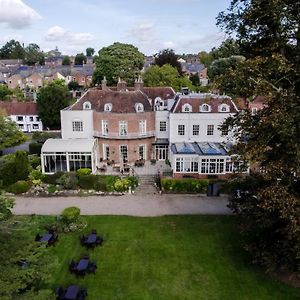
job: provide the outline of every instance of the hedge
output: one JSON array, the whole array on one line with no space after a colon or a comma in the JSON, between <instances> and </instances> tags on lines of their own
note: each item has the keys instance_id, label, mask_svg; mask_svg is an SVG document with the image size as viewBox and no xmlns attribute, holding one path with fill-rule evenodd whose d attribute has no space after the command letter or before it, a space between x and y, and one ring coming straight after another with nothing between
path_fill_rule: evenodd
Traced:
<instances>
[{"instance_id":1,"label":"hedge","mask_svg":"<svg viewBox=\"0 0 300 300\"><path fill-rule=\"evenodd\" d=\"M43 145L43 144L35 142L33 142L29 144L29 153L31 154L35 154L40 155L41 153L41 149Z\"/></svg>"},{"instance_id":2,"label":"hedge","mask_svg":"<svg viewBox=\"0 0 300 300\"><path fill-rule=\"evenodd\" d=\"M161 181L162 190L168 192L175 192L196 193L206 193L208 184L209 184L209 180L203 179L195 179L191 178L181 179L174 179L163 178Z\"/></svg>"},{"instance_id":3,"label":"hedge","mask_svg":"<svg viewBox=\"0 0 300 300\"><path fill-rule=\"evenodd\" d=\"M57 179L58 179L65 173L63 172L58 172L54 174L45 174L43 178L42 179L43 182L49 184L56 185L57 183L56 184Z\"/></svg>"}]
</instances>

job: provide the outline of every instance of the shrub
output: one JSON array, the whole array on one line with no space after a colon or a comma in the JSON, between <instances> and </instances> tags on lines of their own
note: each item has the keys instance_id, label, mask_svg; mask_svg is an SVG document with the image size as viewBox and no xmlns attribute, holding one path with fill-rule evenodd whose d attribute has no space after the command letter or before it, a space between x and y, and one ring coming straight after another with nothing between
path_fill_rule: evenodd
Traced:
<instances>
[{"instance_id":1,"label":"shrub","mask_svg":"<svg viewBox=\"0 0 300 300\"><path fill-rule=\"evenodd\" d=\"M39 180L44 181L42 180L45 175L43 174L42 173L40 170L32 170L29 175L29 179L33 181L34 180Z\"/></svg>"},{"instance_id":2,"label":"shrub","mask_svg":"<svg viewBox=\"0 0 300 300\"><path fill-rule=\"evenodd\" d=\"M64 172L58 172L54 174L49 175L51 174L44 174L44 177L42 179L43 182L48 184L52 184L55 185L58 179L64 175Z\"/></svg>"},{"instance_id":3,"label":"shrub","mask_svg":"<svg viewBox=\"0 0 300 300\"><path fill-rule=\"evenodd\" d=\"M91 175L82 175L78 177L78 183L80 187L80 188L85 189L94 189L94 183L95 183L97 179L95 175L89 174Z\"/></svg>"},{"instance_id":4,"label":"shrub","mask_svg":"<svg viewBox=\"0 0 300 300\"><path fill-rule=\"evenodd\" d=\"M112 175L98 175L97 177L101 178L105 181L106 185L106 190L110 192L114 191L115 190L114 185L117 179L119 179L119 177Z\"/></svg>"},{"instance_id":5,"label":"shrub","mask_svg":"<svg viewBox=\"0 0 300 300\"><path fill-rule=\"evenodd\" d=\"M18 179L17 180L15 169L16 171L15 161L13 160L4 160L1 162L0 169L0 179L2 180L3 186L8 186L16 182Z\"/></svg>"},{"instance_id":6,"label":"shrub","mask_svg":"<svg viewBox=\"0 0 300 300\"><path fill-rule=\"evenodd\" d=\"M76 188L78 184L78 180L76 174L71 172L67 173L64 173L60 178L56 180L56 183L61 185L65 189L74 189Z\"/></svg>"},{"instance_id":7,"label":"shrub","mask_svg":"<svg viewBox=\"0 0 300 300\"><path fill-rule=\"evenodd\" d=\"M33 142L29 144L29 153L32 154L40 155L41 153L42 144L41 143Z\"/></svg>"},{"instance_id":8,"label":"shrub","mask_svg":"<svg viewBox=\"0 0 300 300\"><path fill-rule=\"evenodd\" d=\"M138 185L138 178L134 176L129 176L126 178L129 182L129 186L130 186L132 190L136 188L134 187L137 187Z\"/></svg>"},{"instance_id":9,"label":"shrub","mask_svg":"<svg viewBox=\"0 0 300 300\"><path fill-rule=\"evenodd\" d=\"M77 176L88 175L90 175L92 171L90 168L80 168L82 169L78 169L76 172Z\"/></svg>"},{"instance_id":10,"label":"shrub","mask_svg":"<svg viewBox=\"0 0 300 300\"><path fill-rule=\"evenodd\" d=\"M32 140L36 141L38 143L43 144L47 139L52 138L60 138L61 136L59 132L34 132L32 136Z\"/></svg>"},{"instance_id":11,"label":"shrub","mask_svg":"<svg viewBox=\"0 0 300 300\"><path fill-rule=\"evenodd\" d=\"M9 186L6 190L11 193L15 194L19 194L27 192L30 188L31 186L29 182L25 181L18 181Z\"/></svg>"},{"instance_id":12,"label":"shrub","mask_svg":"<svg viewBox=\"0 0 300 300\"><path fill-rule=\"evenodd\" d=\"M102 177L98 176L97 175L96 180L94 184L94 189L97 191L104 191L102 192L108 191L107 183L105 179Z\"/></svg>"},{"instance_id":13,"label":"shrub","mask_svg":"<svg viewBox=\"0 0 300 300\"><path fill-rule=\"evenodd\" d=\"M64 209L61 215L62 218L61 219L65 224L76 223L76 221L78 221L80 214L80 209L77 207L69 207Z\"/></svg>"},{"instance_id":14,"label":"shrub","mask_svg":"<svg viewBox=\"0 0 300 300\"><path fill-rule=\"evenodd\" d=\"M182 192L202 193L206 192L209 181L205 179L200 179L202 180L189 178L183 179L172 179L165 178L161 179L161 184L163 191Z\"/></svg>"},{"instance_id":15,"label":"shrub","mask_svg":"<svg viewBox=\"0 0 300 300\"><path fill-rule=\"evenodd\" d=\"M48 192L51 194L56 192L57 190L56 186L54 185L50 185L48 188Z\"/></svg>"},{"instance_id":16,"label":"shrub","mask_svg":"<svg viewBox=\"0 0 300 300\"><path fill-rule=\"evenodd\" d=\"M28 158L29 159L29 163L33 169L35 169L41 165L41 161L40 157L34 154L33 155L29 155Z\"/></svg>"},{"instance_id":17,"label":"shrub","mask_svg":"<svg viewBox=\"0 0 300 300\"><path fill-rule=\"evenodd\" d=\"M114 185L116 191L120 192L127 191L130 185L130 181L129 180L125 178L126 179L117 179Z\"/></svg>"}]
</instances>

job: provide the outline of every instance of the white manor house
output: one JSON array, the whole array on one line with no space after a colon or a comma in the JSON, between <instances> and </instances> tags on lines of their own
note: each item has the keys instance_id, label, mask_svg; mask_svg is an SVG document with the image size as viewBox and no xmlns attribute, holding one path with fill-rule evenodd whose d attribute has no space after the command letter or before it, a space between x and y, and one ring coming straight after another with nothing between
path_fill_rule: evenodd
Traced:
<instances>
[{"instance_id":1,"label":"white manor house","mask_svg":"<svg viewBox=\"0 0 300 300\"><path fill-rule=\"evenodd\" d=\"M234 172L238 166L229 154L229 149L235 143L232 132L225 130L221 131L220 126L226 118L245 108L237 105L230 97L211 94L195 93L190 93L186 90L176 94L171 87L144 88L141 80L137 80L134 88L127 88L126 82L120 80L117 87L107 87L104 80L102 86L89 89L77 102L61 111L61 121L62 139L48 139L43 146L41 156L43 173L51 174L60 171L74 171L80 168L91 168L93 173L106 164L134 167L137 162L154 161L169 161L174 177L189 177L202 178L210 175L224 177Z\"/></svg>"}]
</instances>

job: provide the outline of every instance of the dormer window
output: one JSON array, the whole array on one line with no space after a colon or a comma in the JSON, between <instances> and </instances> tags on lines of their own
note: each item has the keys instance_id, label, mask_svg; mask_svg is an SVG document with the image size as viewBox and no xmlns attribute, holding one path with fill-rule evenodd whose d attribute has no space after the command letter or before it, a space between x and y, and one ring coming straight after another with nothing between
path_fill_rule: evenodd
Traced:
<instances>
[{"instance_id":1,"label":"dormer window","mask_svg":"<svg viewBox=\"0 0 300 300\"><path fill-rule=\"evenodd\" d=\"M88 100L87 102L84 102L83 107L84 110L90 110L91 108L91 104Z\"/></svg>"},{"instance_id":2,"label":"dormer window","mask_svg":"<svg viewBox=\"0 0 300 300\"><path fill-rule=\"evenodd\" d=\"M223 104L219 106L219 112L229 112L229 106L227 104Z\"/></svg>"},{"instance_id":3,"label":"dormer window","mask_svg":"<svg viewBox=\"0 0 300 300\"><path fill-rule=\"evenodd\" d=\"M202 104L204 105L201 105L200 110L202 112L210 112L211 110L211 109L210 105L206 104Z\"/></svg>"},{"instance_id":4,"label":"dormer window","mask_svg":"<svg viewBox=\"0 0 300 300\"><path fill-rule=\"evenodd\" d=\"M137 103L136 102L135 107L136 112L143 112L144 111L144 107L142 103Z\"/></svg>"},{"instance_id":5,"label":"dormer window","mask_svg":"<svg viewBox=\"0 0 300 300\"><path fill-rule=\"evenodd\" d=\"M186 105L185 103L182 107L182 112L192 112L192 106L191 105L186 103Z\"/></svg>"},{"instance_id":6,"label":"dormer window","mask_svg":"<svg viewBox=\"0 0 300 300\"><path fill-rule=\"evenodd\" d=\"M108 112L112 111L112 104L110 103L106 103L104 106L104 111Z\"/></svg>"}]
</instances>

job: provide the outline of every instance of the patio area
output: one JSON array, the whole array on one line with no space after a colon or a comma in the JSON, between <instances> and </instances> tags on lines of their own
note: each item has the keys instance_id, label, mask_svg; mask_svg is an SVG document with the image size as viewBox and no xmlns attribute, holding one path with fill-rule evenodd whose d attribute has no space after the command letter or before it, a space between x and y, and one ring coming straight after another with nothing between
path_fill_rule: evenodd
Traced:
<instances>
[{"instance_id":1,"label":"patio area","mask_svg":"<svg viewBox=\"0 0 300 300\"><path fill-rule=\"evenodd\" d=\"M142 166L134 166L134 164L127 164L123 166L120 164L107 165L106 163L101 163L100 168L98 168L97 173L97 174L102 175L120 175L124 174L132 176L149 175L154 175L158 174L158 172L169 175L172 173L171 167L164 162L166 161L158 161L157 160L155 164L153 164L149 161L145 161L144 165Z\"/></svg>"}]
</instances>

